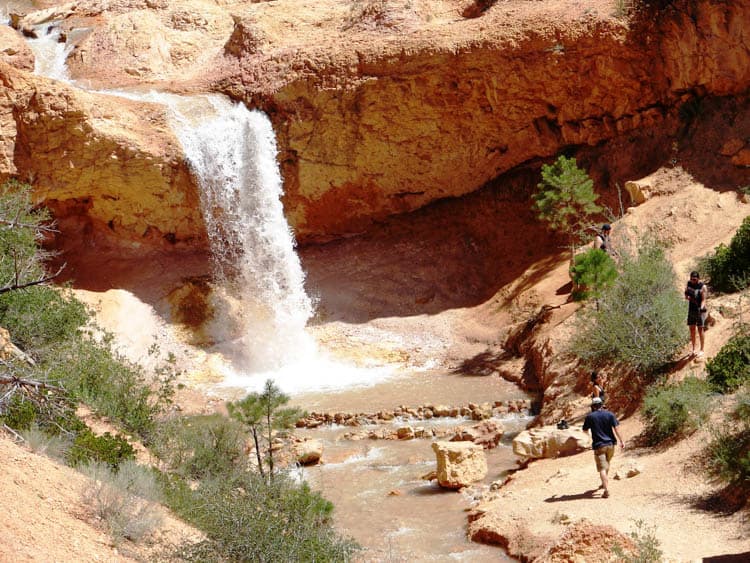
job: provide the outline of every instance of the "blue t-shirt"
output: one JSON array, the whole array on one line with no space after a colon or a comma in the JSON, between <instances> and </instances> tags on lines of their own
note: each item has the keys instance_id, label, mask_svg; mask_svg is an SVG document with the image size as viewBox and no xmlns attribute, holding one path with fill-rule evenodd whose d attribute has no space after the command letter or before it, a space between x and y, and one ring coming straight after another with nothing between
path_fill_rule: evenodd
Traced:
<instances>
[{"instance_id":1,"label":"blue t-shirt","mask_svg":"<svg viewBox=\"0 0 750 563\"><path fill-rule=\"evenodd\" d=\"M613 428L620 425L614 414L607 410L599 409L588 414L584 420L583 431L591 430L592 440L592 448L597 449L601 447L616 444L616 440Z\"/></svg>"}]
</instances>

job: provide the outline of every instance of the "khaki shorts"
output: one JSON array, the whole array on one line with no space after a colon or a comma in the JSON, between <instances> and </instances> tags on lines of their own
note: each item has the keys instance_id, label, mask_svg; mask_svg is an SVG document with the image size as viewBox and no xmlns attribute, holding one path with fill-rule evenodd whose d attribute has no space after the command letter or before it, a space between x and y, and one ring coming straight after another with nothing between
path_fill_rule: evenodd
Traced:
<instances>
[{"instance_id":1,"label":"khaki shorts","mask_svg":"<svg viewBox=\"0 0 750 563\"><path fill-rule=\"evenodd\" d=\"M615 445L610 445L597 448L594 453L596 465L598 471L608 471L610 462L615 452Z\"/></svg>"}]
</instances>

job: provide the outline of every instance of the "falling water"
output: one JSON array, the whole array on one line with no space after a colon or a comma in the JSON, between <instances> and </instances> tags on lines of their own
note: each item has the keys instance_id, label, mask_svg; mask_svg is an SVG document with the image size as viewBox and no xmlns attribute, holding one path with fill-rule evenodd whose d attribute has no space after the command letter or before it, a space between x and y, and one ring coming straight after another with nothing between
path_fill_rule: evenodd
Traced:
<instances>
[{"instance_id":1,"label":"falling water","mask_svg":"<svg viewBox=\"0 0 750 563\"><path fill-rule=\"evenodd\" d=\"M70 82L70 78L66 63L67 57L72 50L72 46L61 40L61 33L59 27L53 24L46 24L35 27L37 38L27 40L35 56L35 64L34 73L61 81Z\"/></svg>"},{"instance_id":2,"label":"falling water","mask_svg":"<svg viewBox=\"0 0 750 563\"><path fill-rule=\"evenodd\" d=\"M215 292L215 320L209 330L220 352L232 362L224 371L226 385L259 390L267 377L272 377L285 392L319 391L374 384L395 374L392 366L361 368L332 361L320 354L314 341L304 328L314 309L304 289L304 274L294 248L294 240L284 214L281 200L282 182L277 165L275 135L266 115L217 95L187 96L154 92L110 91L101 93L165 105L169 109L171 125L182 146L192 171L201 188L201 202L214 262L216 276L222 287ZM71 83L65 63L70 49L62 42L54 24L48 24L37 40L29 41L37 60L37 73Z\"/></svg>"},{"instance_id":3,"label":"falling water","mask_svg":"<svg viewBox=\"0 0 750 563\"><path fill-rule=\"evenodd\" d=\"M242 335L232 348L241 350L240 357L235 359L243 369L252 372L276 370L296 359L311 355L314 346L304 327L312 314L312 304L304 289L304 275L294 248L294 241L285 217L281 201L282 183L277 164L275 136L270 122L266 115L216 95L188 97L153 93L157 100L169 106L173 116L173 127L202 190L202 204L212 251L219 275L223 277L232 295L241 300ZM222 335L231 341L233 335Z\"/></svg>"}]
</instances>

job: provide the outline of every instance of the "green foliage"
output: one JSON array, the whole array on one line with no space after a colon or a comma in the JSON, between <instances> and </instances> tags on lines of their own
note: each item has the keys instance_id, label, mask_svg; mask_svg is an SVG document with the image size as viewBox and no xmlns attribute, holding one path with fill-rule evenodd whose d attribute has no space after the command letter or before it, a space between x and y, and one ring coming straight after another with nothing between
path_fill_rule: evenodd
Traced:
<instances>
[{"instance_id":1,"label":"green foliage","mask_svg":"<svg viewBox=\"0 0 750 563\"><path fill-rule=\"evenodd\" d=\"M37 420L38 413L35 405L31 401L23 399L23 396L16 394L5 407L4 411L0 417L0 422L17 431L28 430Z\"/></svg>"},{"instance_id":2,"label":"green foliage","mask_svg":"<svg viewBox=\"0 0 750 563\"><path fill-rule=\"evenodd\" d=\"M122 424L125 429L138 434L147 441L154 428L154 418L171 402L173 373L158 382L159 387L154 390L142 369L130 363L111 348L111 339L106 338L101 342L95 342L85 337L59 345L56 349L54 355L49 358L47 369L54 380L61 382L78 397L101 413Z\"/></svg>"},{"instance_id":3,"label":"green foliage","mask_svg":"<svg viewBox=\"0 0 750 563\"><path fill-rule=\"evenodd\" d=\"M39 285L16 289L8 287L40 279L44 273L42 262L46 255L36 245L47 229L42 223L49 219L46 211L32 208L29 187L12 180L0 186L0 282L9 291L0 291L0 325L8 329L15 344L32 356L38 363L33 369L26 369L22 375L31 379L58 383L70 392L67 401L82 400L90 404L99 412L123 424L125 428L146 438L154 425L153 419L171 399L171 373L164 373L154 389L140 368L131 364L113 351L110 338L106 337L97 343L88 335L95 330L90 326L90 311L69 292ZM74 419L57 409L49 409L38 401L36 421L45 431L52 432L55 424L66 430ZM28 424L20 420L12 424ZM67 420L55 420L61 416Z\"/></svg>"},{"instance_id":4,"label":"green foliage","mask_svg":"<svg viewBox=\"0 0 750 563\"><path fill-rule=\"evenodd\" d=\"M613 259L607 253L600 249L590 249L584 253L576 256L571 271L574 284L578 288L573 295L575 299L586 299L590 297L598 298L606 288L611 287L618 275L617 269Z\"/></svg>"},{"instance_id":5,"label":"green foliage","mask_svg":"<svg viewBox=\"0 0 750 563\"><path fill-rule=\"evenodd\" d=\"M105 463L116 470L123 461L134 459L135 452L132 446L123 438L119 436L112 436L108 431L100 436L95 436L90 429L86 428L77 434L67 455L69 464L73 466L89 463L93 461Z\"/></svg>"},{"instance_id":6,"label":"green foliage","mask_svg":"<svg viewBox=\"0 0 750 563\"><path fill-rule=\"evenodd\" d=\"M75 414L75 404L67 397L57 392L49 391L45 393L31 394L24 388L7 386L3 391L6 396L10 395L8 400L0 403L0 424L4 424L18 432L26 431L33 427L38 427L41 431L54 436L63 434L71 437L87 427ZM21 378L26 374L22 372L13 374Z\"/></svg>"},{"instance_id":7,"label":"green foliage","mask_svg":"<svg viewBox=\"0 0 750 563\"><path fill-rule=\"evenodd\" d=\"M90 477L91 481L84 493L84 500L92 507L99 518L105 523L112 538L118 543L125 539L137 542L160 525L162 518L157 503L161 498L161 490L154 473L149 468L143 467L132 461L123 461L117 470L104 463L92 463L83 467L82 471Z\"/></svg>"},{"instance_id":8,"label":"green foliage","mask_svg":"<svg viewBox=\"0 0 750 563\"><path fill-rule=\"evenodd\" d=\"M636 548L634 552L626 552L621 546L617 545L613 546L612 551L616 556L618 562L627 563L660 563L663 559L663 553L660 548L660 542L656 536L654 527L647 527L643 520L634 520L636 529L628 534L634 543Z\"/></svg>"},{"instance_id":9,"label":"green foliage","mask_svg":"<svg viewBox=\"0 0 750 563\"><path fill-rule=\"evenodd\" d=\"M208 539L197 544L184 547L178 556L181 560L196 561L228 560L246 562L329 561L349 561L358 547L352 541L339 537L332 528L330 521L333 506L306 485L296 485L285 474L277 474L273 482L269 483L259 474L244 471L229 478L217 478L204 481L194 490L180 479L165 479L167 503L177 514L206 533Z\"/></svg>"},{"instance_id":10,"label":"green foliage","mask_svg":"<svg viewBox=\"0 0 750 563\"><path fill-rule=\"evenodd\" d=\"M3 221L0 225L0 288L17 283L23 283L39 277L44 273L41 263L43 255L37 244L44 235L40 225L49 220L49 213L43 208L35 208L31 201L31 187L12 179L0 185L0 217Z\"/></svg>"},{"instance_id":11,"label":"green foliage","mask_svg":"<svg viewBox=\"0 0 750 563\"><path fill-rule=\"evenodd\" d=\"M37 357L44 357L50 348L63 341L80 338L80 330L88 323L89 315L84 305L69 293L42 286L35 286L0 295L0 325L8 329L17 345Z\"/></svg>"},{"instance_id":12,"label":"green foliage","mask_svg":"<svg viewBox=\"0 0 750 563\"><path fill-rule=\"evenodd\" d=\"M692 377L688 377L682 382L675 384L650 386L642 404L642 413L646 423L644 433L650 443L655 444L673 436L683 435L694 430L708 418L712 401L710 386L705 381Z\"/></svg>"},{"instance_id":13,"label":"green foliage","mask_svg":"<svg viewBox=\"0 0 750 563\"><path fill-rule=\"evenodd\" d=\"M708 374L708 380L714 387L722 392L731 392L750 380L750 331L743 330L733 336L720 350L716 356L706 361L706 370Z\"/></svg>"},{"instance_id":14,"label":"green foliage","mask_svg":"<svg viewBox=\"0 0 750 563\"><path fill-rule=\"evenodd\" d=\"M745 387L743 391L737 394L737 405L720 430L716 430L712 440L708 447L709 469L711 473L728 483L739 485L746 489L750 489L750 387Z\"/></svg>"},{"instance_id":15,"label":"green foliage","mask_svg":"<svg viewBox=\"0 0 750 563\"><path fill-rule=\"evenodd\" d=\"M584 170L577 167L576 160L562 155L551 165L542 165L542 180L537 187L537 193L533 196L535 209L540 220L546 223L551 230L565 234L573 242L581 241L586 228L591 221L592 216L602 212L602 208L595 203L598 196L593 189L593 181Z\"/></svg>"},{"instance_id":16,"label":"green foliage","mask_svg":"<svg viewBox=\"0 0 750 563\"><path fill-rule=\"evenodd\" d=\"M152 451L165 465L168 471L189 479L202 479L229 475L244 468L244 449L245 435L240 424L223 416L217 415L183 417L171 419L160 425L152 445Z\"/></svg>"},{"instance_id":17,"label":"green foliage","mask_svg":"<svg viewBox=\"0 0 750 563\"><path fill-rule=\"evenodd\" d=\"M710 281L712 288L718 291L727 292L734 292L750 286L750 215L745 219L727 246L722 244L715 248L713 253L699 260L699 267Z\"/></svg>"},{"instance_id":18,"label":"green foliage","mask_svg":"<svg viewBox=\"0 0 750 563\"><path fill-rule=\"evenodd\" d=\"M259 471L265 476L261 442L263 437L265 444L265 461L268 466L268 478L273 479L274 465L273 451L271 447L274 430L284 430L293 427L297 420L304 416L304 412L296 408L281 408L291 400L270 379L265 382L263 393L252 393L240 401L227 404L230 416L249 428L254 441Z\"/></svg>"},{"instance_id":19,"label":"green foliage","mask_svg":"<svg viewBox=\"0 0 750 563\"><path fill-rule=\"evenodd\" d=\"M621 273L611 287L604 290L595 309L586 310L580 317L579 328L571 343L571 351L580 358L592 364L607 362L621 364L632 369L649 373L655 372L671 360L687 339L687 331L685 327L685 306L682 296L676 288L675 275L662 247L652 241L645 241L635 257L621 254Z\"/></svg>"}]
</instances>

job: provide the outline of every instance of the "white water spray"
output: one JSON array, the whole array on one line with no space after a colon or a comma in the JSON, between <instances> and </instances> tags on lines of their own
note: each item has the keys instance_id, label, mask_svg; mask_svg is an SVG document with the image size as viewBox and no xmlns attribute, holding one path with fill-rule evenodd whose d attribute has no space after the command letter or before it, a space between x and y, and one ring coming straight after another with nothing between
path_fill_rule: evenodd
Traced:
<instances>
[{"instance_id":1,"label":"white water spray","mask_svg":"<svg viewBox=\"0 0 750 563\"><path fill-rule=\"evenodd\" d=\"M37 38L26 41L34 53L35 61L35 74L70 83L70 77L66 63L68 56L72 50L72 46L61 40L61 32L59 27L53 23L35 26Z\"/></svg>"},{"instance_id":2,"label":"white water spray","mask_svg":"<svg viewBox=\"0 0 750 563\"><path fill-rule=\"evenodd\" d=\"M212 251L219 273L225 277L241 302L242 334L238 341L241 351L240 366L250 372L276 370L301 357L309 357L314 351L314 344L304 328L314 309L304 289L304 275L294 248L294 241L285 217L281 201L282 183L277 164L275 136L267 115L218 96L185 97L160 94L174 114L174 128L202 190L201 198Z\"/></svg>"}]
</instances>

